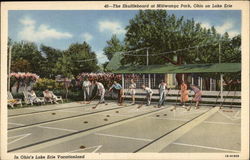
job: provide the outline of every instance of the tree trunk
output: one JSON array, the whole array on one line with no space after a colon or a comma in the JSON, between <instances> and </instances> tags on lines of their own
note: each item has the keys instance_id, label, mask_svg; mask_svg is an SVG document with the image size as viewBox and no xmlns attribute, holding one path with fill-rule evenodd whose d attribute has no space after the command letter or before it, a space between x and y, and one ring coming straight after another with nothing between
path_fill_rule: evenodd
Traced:
<instances>
[{"instance_id":1,"label":"tree trunk","mask_svg":"<svg viewBox=\"0 0 250 160\"><path fill-rule=\"evenodd\" d=\"M68 88L68 83L66 77L64 80L64 84L66 92L66 93L65 97L67 101L68 97L67 99L68 96L68 91L69 93Z\"/></svg>"},{"instance_id":2,"label":"tree trunk","mask_svg":"<svg viewBox=\"0 0 250 160\"><path fill-rule=\"evenodd\" d=\"M20 85L20 81L18 79L16 89L16 93L18 93Z\"/></svg>"},{"instance_id":3,"label":"tree trunk","mask_svg":"<svg viewBox=\"0 0 250 160\"><path fill-rule=\"evenodd\" d=\"M177 56L177 62L175 62L175 61L171 59L166 56L162 56L166 61L172 63L170 64L178 65L182 65L184 60L182 56ZM177 73L176 75L176 79L179 87L180 83L181 85L182 79L182 74L181 73ZM185 81L187 76L187 75L185 73L184 78Z\"/></svg>"},{"instance_id":4,"label":"tree trunk","mask_svg":"<svg viewBox=\"0 0 250 160\"><path fill-rule=\"evenodd\" d=\"M66 96L65 94L66 101L68 98L67 99L68 96L68 87L66 85Z\"/></svg>"}]
</instances>

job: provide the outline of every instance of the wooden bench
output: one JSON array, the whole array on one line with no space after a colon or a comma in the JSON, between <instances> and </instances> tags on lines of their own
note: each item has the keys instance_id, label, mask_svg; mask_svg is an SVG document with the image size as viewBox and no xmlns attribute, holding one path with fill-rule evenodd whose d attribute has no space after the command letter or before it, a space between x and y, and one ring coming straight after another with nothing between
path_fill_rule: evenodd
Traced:
<instances>
[{"instance_id":1,"label":"wooden bench","mask_svg":"<svg viewBox=\"0 0 250 160\"><path fill-rule=\"evenodd\" d=\"M232 91L228 92L229 91L223 91L223 99L221 99L220 95L220 91L202 91L202 99L201 103L215 103L219 104L223 102L223 104L235 104L240 105L241 103L241 92L239 91L235 91L237 92ZM167 93L166 99L167 101L176 102L178 95L178 103L180 100L180 95L179 90L170 90L165 92ZM140 100L145 98L146 94L144 90L140 89L136 89L136 93L135 98ZM158 101L159 99L159 90L157 89L152 89L153 91L152 101ZM130 93L128 89L126 89L124 90L125 94L125 97L126 99L130 99ZM189 93L189 100L191 100L193 98L194 94L194 92L190 92L192 93ZM110 97L110 94L109 95Z\"/></svg>"}]
</instances>

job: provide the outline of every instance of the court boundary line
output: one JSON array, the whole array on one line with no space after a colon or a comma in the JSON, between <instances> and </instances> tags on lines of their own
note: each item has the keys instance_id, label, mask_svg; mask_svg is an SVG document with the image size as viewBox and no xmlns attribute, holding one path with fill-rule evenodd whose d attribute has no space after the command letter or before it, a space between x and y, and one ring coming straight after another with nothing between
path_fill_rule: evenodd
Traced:
<instances>
[{"instance_id":1,"label":"court boundary line","mask_svg":"<svg viewBox=\"0 0 250 160\"><path fill-rule=\"evenodd\" d=\"M18 138L8 143L8 145L9 145L22 139L23 139L32 134L33 133L26 133L28 134L17 135L19 136L8 137L8 139L10 138L17 137L21 137L19 138ZM24 135L24 136L23 137L23 135Z\"/></svg>"},{"instance_id":2,"label":"court boundary line","mask_svg":"<svg viewBox=\"0 0 250 160\"><path fill-rule=\"evenodd\" d=\"M132 140L145 141L153 141L153 139L141 138L132 137L124 136L115 135L102 133L94 133L94 135L103 136L112 137L117 138L128 139Z\"/></svg>"},{"instance_id":3,"label":"court boundary line","mask_svg":"<svg viewBox=\"0 0 250 160\"><path fill-rule=\"evenodd\" d=\"M45 124L52 123L56 121L63 121L63 120L75 118L83 116L90 115L94 114L108 111L118 109L122 109L118 107L110 107L112 108L97 111L93 112L89 112L78 115L75 115L61 118L57 119L56 119L45 121L35 123L26 125L24 126L20 126L9 128L8 131L13 130L21 129L33 126L36 126L41 124ZM130 107L132 106L128 106L126 107ZM125 108L124 106L123 108Z\"/></svg>"},{"instance_id":4,"label":"court boundary line","mask_svg":"<svg viewBox=\"0 0 250 160\"><path fill-rule=\"evenodd\" d=\"M234 118L239 118L240 120L241 116L242 115L238 116L240 114L241 110L237 111L237 112L234 116Z\"/></svg>"},{"instance_id":5,"label":"court boundary line","mask_svg":"<svg viewBox=\"0 0 250 160\"><path fill-rule=\"evenodd\" d=\"M213 147L198 145L188 144L176 142L175 142L171 144L178 145L187 146L191 147L202 148L216 150L222 151L226 151L238 153L241 151L235 150L226 149L222 148Z\"/></svg>"},{"instance_id":6,"label":"court boundary line","mask_svg":"<svg viewBox=\"0 0 250 160\"><path fill-rule=\"evenodd\" d=\"M52 127L46 126L37 125L39 126L35 126L41 128L53 129L58 130L62 130L66 131L75 132L79 130L75 130L63 128ZM19 126L24 125L26 124L22 124L9 122L11 124L21 125Z\"/></svg>"},{"instance_id":7,"label":"court boundary line","mask_svg":"<svg viewBox=\"0 0 250 160\"><path fill-rule=\"evenodd\" d=\"M26 113L20 114L8 115L8 118L15 117L23 116L31 114L35 114L43 112L46 112L58 110L68 109L75 108L83 107L83 105L79 105L71 107L66 107L58 108L61 106L58 106L53 109L43 110L37 111ZM91 106L93 104L86 104L87 106ZM30 108L26 107L28 108L22 108L25 109L32 109L34 108Z\"/></svg>"},{"instance_id":8,"label":"court boundary line","mask_svg":"<svg viewBox=\"0 0 250 160\"><path fill-rule=\"evenodd\" d=\"M9 122L7 123L17 125L22 126L26 124L17 123L13 122Z\"/></svg>"},{"instance_id":9,"label":"court boundary line","mask_svg":"<svg viewBox=\"0 0 250 160\"><path fill-rule=\"evenodd\" d=\"M33 109L37 110L39 109L39 111L37 111L26 113L22 113L18 114L8 115L8 118L15 117L23 116L31 114L37 114L43 112L47 112L57 110L61 110L75 108L85 107L89 107L93 105L97 105L95 104L81 104L79 103L75 105L77 106L70 107L54 106L52 105L55 108L53 109L49 109L35 108L31 107L21 108L19 109ZM56 105L67 105L71 103L64 103L62 104L53 104ZM111 105L116 104L110 101L109 103L113 104ZM46 107L51 105L49 105L44 105ZM98 104L98 101L94 101L92 102L97 102ZM70 102L72 103L76 103L78 102Z\"/></svg>"},{"instance_id":10,"label":"court boundary line","mask_svg":"<svg viewBox=\"0 0 250 160\"><path fill-rule=\"evenodd\" d=\"M133 152L133 153L140 152L159 152L167 146L182 136L187 132L191 130L191 126L193 128L199 124L219 110L219 107L214 107L195 117L184 123L160 136L151 142L150 142L142 147L141 147ZM161 140L159 139L164 140L164 143L160 143L159 140ZM177 137L176 135L177 133ZM167 136L168 134L168 138Z\"/></svg>"},{"instance_id":11,"label":"court boundary line","mask_svg":"<svg viewBox=\"0 0 250 160\"><path fill-rule=\"evenodd\" d=\"M96 153L102 146L103 145L98 145L96 146L89 147L82 149L77 149L72 151L66 152L69 153L75 153L77 151L82 151L93 148L97 148L95 150L90 153Z\"/></svg>"},{"instance_id":12,"label":"court boundary line","mask_svg":"<svg viewBox=\"0 0 250 160\"><path fill-rule=\"evenodd\" d=\"M223 122L209 121L204 121L201 123L209 123L214 124L229 125L239 125L239 126L242 124L238 123L231 123ZM176 119L172 118L167 118L153 117L149 117L147 118L157 119L161 119L173 121L181 121L186 122L190 120L188 119L178 119L180 118Z\"/></svg>"},{"instance_id":13,"label":"court boundary line","mask_svg":"<svg viewBox=\"0 0 250 160\"><path fill-rule=\"evenodd\" d=\"M72 132L76 132L79 130L75 130L63 128L52 127L44 126L36 126L40 128L50 129L59 130Z\"/></svg>"},{"instance_id":14,"label":"court boundary line","mask_svg":"<svg viewBox=\"0 0 250 160\"><path fill-rule=\"evenodd\" d=\"M217 112L228 119L230 119L232 121L240 120L241 118L242 117L237 118L231 117L225 114L221 111Z\"/></svg>"},{"instance_id":15,"label":"court boundary line","mask_svg":"<svg viewBox=\"0 0 250 160\"><path fill-rule=\"evenodd\" d=\"M204 121L201 123L209 123L214 124L229 125L242 125L239 123L240 124L236 123L231 123L223 122L209 121ZM167 118L152 117L148 117L148 118L157 119L161 119L175 121L182 121L186 122L190 119L181 119Z\"/></svg>"}]
</instances>

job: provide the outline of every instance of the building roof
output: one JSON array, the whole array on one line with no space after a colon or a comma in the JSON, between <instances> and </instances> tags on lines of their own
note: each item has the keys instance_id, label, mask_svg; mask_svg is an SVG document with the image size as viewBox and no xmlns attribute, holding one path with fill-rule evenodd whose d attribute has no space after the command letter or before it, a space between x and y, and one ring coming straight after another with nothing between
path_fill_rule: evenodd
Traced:
<instances>
[{"instance_id":1,"label":"building roof","mask_svg":"<svg viewBox=\"0 0 250 160\"><path fill-rule=\"evenodd\" d=\"M153 65L145 66L140 65L132 66L121 66L116 68L118 69L113 70L113 73L145 73L150 74L157 73L155 74L175 73L215 73L215 72L219 73L236 72L240 72L241 70L241 63L216 63L214 64L190 64L182 65L178 66L170 64L160 65Z\"/></svg>"}]
</instances>

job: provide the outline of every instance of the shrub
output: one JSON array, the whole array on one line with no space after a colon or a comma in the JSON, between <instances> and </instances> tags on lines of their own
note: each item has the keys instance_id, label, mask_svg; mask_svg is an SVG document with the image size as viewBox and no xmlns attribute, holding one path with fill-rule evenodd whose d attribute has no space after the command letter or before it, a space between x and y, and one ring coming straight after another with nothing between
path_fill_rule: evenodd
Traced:
<instances>
[{"instance_id":1,"label":"shrub","mask_svg":"<svg viewBox=\"0 0 250 160\"><path fill-rule=\"evenodd\" d=\"M23 93L12 93L13 98L16 99L22 99L23 101L24 98Z\"/></svg>"},{"instance_id":2,"label":"shrub","mask_svg":"<svg viewBox=\"0 0 250 160\"><path fill-rule=\"evenodd\" d=\"M43 91L47 89L52 90L62 89L64 88L62 83L59 83L54 80L45 78L40 78L42 79L38 79L37 83L33 86L33 89L37 91L40 90L38 91Z\"/></svg>"},{"instance_id":3,"label":"shrub","mask_svg":"<svg viewBox=\"0 0 250 160\"><path fill-rule=\"evenodd\" d=\"M116 82L121 83L121 80L122 78L120 74L118 75L116 75L112 73L81 73L78 77L79 82L80 80L80 84L81 84L84 78L88 78L91 81L96 80L102 83L106 89L112 85L113 81L118 81Z\"/></svg>"}]
</instances>

